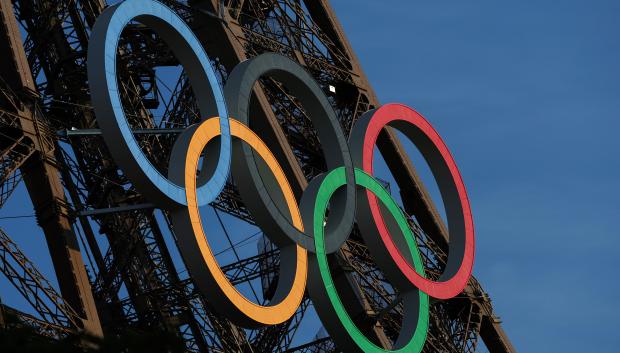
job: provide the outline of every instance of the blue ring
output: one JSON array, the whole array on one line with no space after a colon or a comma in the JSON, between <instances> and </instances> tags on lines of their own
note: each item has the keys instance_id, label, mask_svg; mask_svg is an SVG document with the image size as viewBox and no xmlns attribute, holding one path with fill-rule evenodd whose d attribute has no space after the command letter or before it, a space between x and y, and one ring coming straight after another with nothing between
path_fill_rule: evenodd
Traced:
<instances>
[{"instance_id":1,"label":"blue ring","mask_svg":"<svg viewBox=\"0 0 620 353\"><path fill-rule=\"evenodd\" d=\"M199 206L207 204L215 199L224 187L230 169L231 155L231 138L228 114L223 92L211 63L202 46L190 28L173 10L158 2L150 0L128 0L119 4L107 8L101 15L93 29L88 52L88 75L92 99L95 112L107 146L115 161L128 176L138 190L162 207L176 207L187 204L184 186L173 183L155 168L140 148L127 121L120 99L116 71L116 54L121 32L130 21L136 20L154 29L160 36L174 41L168 44L186 70L196 94L203 121L215 115L220 117L220 128L221 132L218 163L209 180L197 188ZM213 115L206 114L206 110Z\"/></svg>"}]
</instances>

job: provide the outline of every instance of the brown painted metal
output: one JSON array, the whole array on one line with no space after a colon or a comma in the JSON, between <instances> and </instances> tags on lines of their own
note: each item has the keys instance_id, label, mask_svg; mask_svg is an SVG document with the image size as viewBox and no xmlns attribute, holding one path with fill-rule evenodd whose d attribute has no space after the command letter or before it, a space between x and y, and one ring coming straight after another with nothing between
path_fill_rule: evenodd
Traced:
<instances>
[{"instance_id":1,"label":"brown painted metal","mask_svg":"<svg viewBox=\"0 0 620 353\"><path fill-rule=\"evenodd\" d=\"M54 155L54 144L50 136L52 132L39 120L35 100L29 101L24 97L19 110L14 112L20 117L19 122L22 133L34 143L35 151L20 167L35 210L38 223L44 231L63 297L83 318L81 325L85 331L96 336L101 336L102 332L90 285L76 236L72 231L64 192ZM0 74L12 89L23 95L36 92L33 80L23 47L21 36L13 12L12 3L8 0L1 0L0 11L3 25L0 29L0 52L12 54L0 56Z\"/></svg>"}]
</instances>

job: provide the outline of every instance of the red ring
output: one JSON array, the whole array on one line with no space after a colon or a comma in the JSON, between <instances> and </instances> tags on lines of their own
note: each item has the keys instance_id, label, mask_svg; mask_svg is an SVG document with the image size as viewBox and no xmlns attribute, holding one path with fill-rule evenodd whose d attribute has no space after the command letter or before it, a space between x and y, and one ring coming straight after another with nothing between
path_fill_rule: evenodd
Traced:
<instances>
[{"instance_id":1,"label":"red ring","mask_svg":"<svg viewBox=\"0 0 620 353\"><path fill-rule=\"evenodd\" d=\"M368 196L369 204L372 214L383 242L397 265L411 283L430 296L440 299L449 299L459 294L465 287L471 275L474 259L475 239L473 221L469 202L464 184L456 164L443 140L427 120L414 110L406 106L398 104L388 104L376 109L368 125L363 139L362 168L368 174L373 174L373 154L378 135L386 125L394 121L403 121L413 124L430 139L440 154L449 169L460 199L465 232L465 241L464 252L461 264L458 270L452 277L445 281L434 281L424 278L411 267L399 250L389 233L380 210L377 198L372 192L366 191Z\"/></svg>"}]
</instances>

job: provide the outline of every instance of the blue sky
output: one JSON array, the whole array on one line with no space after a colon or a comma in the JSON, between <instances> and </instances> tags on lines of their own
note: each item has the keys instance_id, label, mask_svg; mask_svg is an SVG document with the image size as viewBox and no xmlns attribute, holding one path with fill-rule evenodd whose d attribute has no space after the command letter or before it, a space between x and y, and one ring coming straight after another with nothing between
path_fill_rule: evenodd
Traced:
<instances>
[{"instance_id":1,"label":"blue sky","mask_svg":"<svg viewBox=\"0 0 620 353\"><path fill-rule=\"evenodd\" d=\"M618 231L620 163L616 153L620 148L616 135L620 105L620 1L531 0L504 2L485 0L467 2L448 0L439 2L383 1L358 1L332 0L333 6L381 102L401 102L416 108L435 126L450 148L462 172L473 207L477 234L477 253L475 273L493 299L494 306L516 348L522 352L616 352L620 339L613 328L620 310L617 301L620 284L615 273L620 264ZM46 248L41 247L42 235L33 219L0 220L1 225L50 278L54 278ZM32 211L23 186L0 212L0 216L23 215ZM0 298L27 311L17 300L14 289L0 275ZM254 232L252 228L237 230L239 240ZM433 185L423 164L418 166L433 191ZM255 253L255 242L243 250Z\"/></svg>"},{"instance_id":2,"label":"blue sky","mask_svg":"<svg viewBox=\"0 0 620 353\"><path fill-rule=\"evenodd\" d=\"M620 284L615 273L620 264L620 241L618 237L620 160L617 156L620 101L620 1L528 0L515 2L483 0L473 1L355 1L355 7L343 0L331 2L381 102L402 102L416 108L434 125L451 149L465 180L473 208L477 233L477 253L475 273L491 296L496 310L515 346L520 352L617 352L620 341L615 329L616 317L620 314L618 291Z\"/></svg>"}]
</instances>

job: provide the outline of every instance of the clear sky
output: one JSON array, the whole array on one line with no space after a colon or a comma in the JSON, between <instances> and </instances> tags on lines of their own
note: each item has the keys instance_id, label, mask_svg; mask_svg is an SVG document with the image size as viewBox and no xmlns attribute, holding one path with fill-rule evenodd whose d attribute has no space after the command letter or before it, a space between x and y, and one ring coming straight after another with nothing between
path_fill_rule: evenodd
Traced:
<instances>
[{"instance_id":1,"label":"clear sky","mask_svg":"<svg viewBox=\"0 0 620 353\"><path fill-rule=\"evenodd\" d=\"M496 310L516 348L521 352L618 352L620 340L616 330L620 284L616 272L620 264L619 212L620 148L617 136L620 102L620 2L603 0L439 1L354 1L334 0L332 4L381 102L402 102L416 108L435 126L451 149L465 180L473 208L477 233L477 254L475 273L491 296Z\"/></svg>"},{"instance_id":2,"label":"clear sky","mask_svg":"<svg viewBox=\"0 0 620 353\"><path fill-rule=\"evenodd\" d=\"M498 316L519 352L616 352L620 343L616 328L620 284L616 272L620 266L619 211L620 158L616 156L620 144L616 138L620 105L620 1L592 0L454 1L404 1L332 0L333 6L381 102L401 102L416 108L435 126L452 151L466 183L473 208L477 233L477 253L475 273L491 296ZM42 236L33 219L0 219L0 224L50 278L54 278L46 248L41 247ZM0 217L29 214L33 211L22 186L0 213ZM15 290L0 275L0 298L27 311L17 302ZM254 232L251 228L238 230L241 239ZM424 166L418 166L433 190Z\"/></svg>"}]
</instances>

